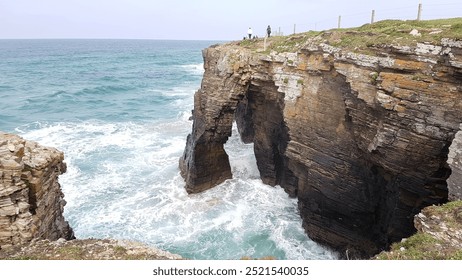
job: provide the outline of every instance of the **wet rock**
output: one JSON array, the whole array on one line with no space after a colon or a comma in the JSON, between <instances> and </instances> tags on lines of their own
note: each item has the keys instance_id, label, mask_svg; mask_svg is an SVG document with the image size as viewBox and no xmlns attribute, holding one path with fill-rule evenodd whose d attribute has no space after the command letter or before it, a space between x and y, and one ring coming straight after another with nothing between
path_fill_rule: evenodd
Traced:
<instances>
[{"instance_id":1,"label":"wet rock","mask_svg":"<svg viewBox=\"0 0 462 280\"><path fill-rule=\"evenodd\" d=\"M298 197L303 224L309 236L340 251L361 257L373 255L393 242L410 235L415 231L412 217L424 207L448 201L448 191L446 180L451 172L447 163L448 150L462 121L461 81L462 70L460 41L444 40L440 45L420 44L413 46L383 46L378 55L356 53L332 46L324 42L307 42L295 52L261 54L232 44L210 47L203 52L205 72L201 88L195 95L193 127L180 162L181 173L185 179L187 191L191 193L206 190L232 177L228 159L223 147L231 133L232 122L236 120L241 137L246 142L253 142L258 168L263 182L272 185L281 185L290 195Z\"/></svg>"}]
</instances>

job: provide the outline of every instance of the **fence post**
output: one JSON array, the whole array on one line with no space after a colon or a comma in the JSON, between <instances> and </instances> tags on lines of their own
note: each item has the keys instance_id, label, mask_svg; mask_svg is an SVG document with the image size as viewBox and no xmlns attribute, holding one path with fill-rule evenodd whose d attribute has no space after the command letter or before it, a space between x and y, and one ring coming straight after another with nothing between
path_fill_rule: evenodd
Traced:
<instances>
[{"instance_id":1,"label":"fence post","mask_svg":"<svg viewBox=\"0 0 462 280\"><path fill-rule=\"evenodd\" d=\"M422 4L423 3L419 3L418 8L417 21L420 21L421 19Z\"/></svg>"},{"instance_id":2,"label":"fence post","mask_svg":"<svg viewBox=\"0 0 462 280\"><path fill-rule=\"evenodd\" d=\"M373 24L375 21L375 10L372 10L371 20L371 24Z\"/></svg>"},{"instance_id":3,"label":"fence post","mask_svg":"<svg viewBox=\"0 0 462 280\"><path fill-rule=\"evenodd\" d=\"M341 27L341 15L339 15L338 20L338 29L342 28Z\"/></svg>"}]
</instances>

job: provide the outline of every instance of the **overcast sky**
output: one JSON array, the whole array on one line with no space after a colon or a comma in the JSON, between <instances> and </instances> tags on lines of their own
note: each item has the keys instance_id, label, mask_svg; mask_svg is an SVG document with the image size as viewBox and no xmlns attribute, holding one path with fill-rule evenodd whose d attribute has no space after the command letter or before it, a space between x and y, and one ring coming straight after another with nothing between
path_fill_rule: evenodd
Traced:
<instances>
[{"instance_id":1,"label":"overcast sky","mask_svg":"<svg viewBox=\"0 0 462 280\"><path fill-rule=\"evenodd\" d=\"M462 0L284 0L161 0L0 0L0 38L99 38L140 39L173 39L228 40L240 39L247 34L247 27L252 27L255 35L264 36L267 24L271 25L274 31L280 30L286 35L294 32L294 23L296 32L337 28L338 15L342 16L341 27L359 26L371 21L371 11L374 9L376 21L386 19L416 19L419 2L422 2L422 19L462 17Z\"/></svg>"}]
</instances>

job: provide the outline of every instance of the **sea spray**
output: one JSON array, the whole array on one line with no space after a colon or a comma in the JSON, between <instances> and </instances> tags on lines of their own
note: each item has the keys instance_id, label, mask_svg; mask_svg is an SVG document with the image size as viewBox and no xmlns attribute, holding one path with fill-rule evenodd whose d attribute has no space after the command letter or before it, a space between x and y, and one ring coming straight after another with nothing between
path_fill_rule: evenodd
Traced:
<instances>
[{"instance_id":1,"label":"sea spray","mask_svg":"<svg viewBox=\"0 0 462 280\"><path fill-rule=\"evenodd\" d=\"M195 259L238 259L245 256L256 258L271 256L280 259L333 259L336 255L308 239L302 227L296 200L291 198L279 187L272 187L261 183L256 165L252 144L242 144L235 129L225 148L230 155L233 178L216 187L200 194L188 195L178 169L178 160L182 154L187 136L193 123L189 120L193 106L193 93L199 88L203 70L201 49L212 43L205 42L190 42L135 40L9 40L0 47L0 70L3 76L0 85L2 100L0 107L0 130L15 132L26 138L64 151L68 169L59 179L67 202L64 215L73 228L78 238L103 238L107 237L140 241Z\"/></svg>"}]
</instances>

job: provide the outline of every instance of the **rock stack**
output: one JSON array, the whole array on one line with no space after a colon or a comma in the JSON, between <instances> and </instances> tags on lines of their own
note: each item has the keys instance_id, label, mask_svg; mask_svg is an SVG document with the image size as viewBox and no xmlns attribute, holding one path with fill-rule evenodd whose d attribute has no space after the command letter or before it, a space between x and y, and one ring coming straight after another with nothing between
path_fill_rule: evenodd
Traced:
<instances>
[{"instance_id":1,"label":"rock stack","mask_svg":"<svg viewBox=\"0 0 462 280\"><path fill-rule=\"evenodd\" d=\"M63 210L65 203L58 179L58 176L66 171L66 166L63 153L53 148L45 147L33 141L27 141L18 136L0 132L0 248L26 243L36 238L54 240L61 238L70 239L74 238L73 231L63 217Z\"/></svg>"}]
</instances>

